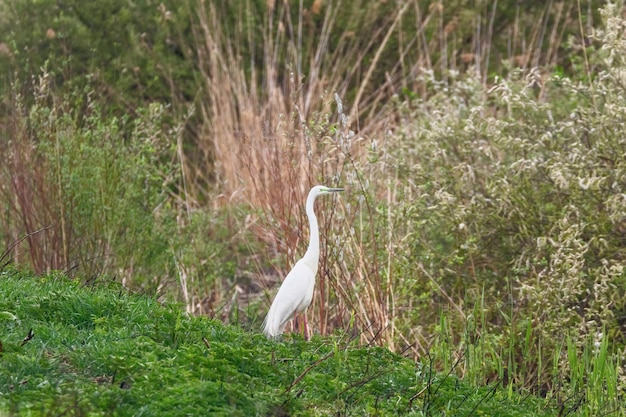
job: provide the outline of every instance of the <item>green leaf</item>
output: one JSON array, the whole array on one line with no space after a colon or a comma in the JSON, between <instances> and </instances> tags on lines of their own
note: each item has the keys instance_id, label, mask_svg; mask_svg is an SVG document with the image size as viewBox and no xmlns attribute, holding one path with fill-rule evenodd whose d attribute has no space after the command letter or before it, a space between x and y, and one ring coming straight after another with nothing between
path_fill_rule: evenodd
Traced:
<instances>
[{"instance_id":1,"label":"green leaf","mask_svg":"<svg viewBox=\"0 0 626 417\"><path fill-rule=\"evenodd\" d=\"M0 314L0 320L14 321L19 319L18 318L18 317L12 313L8 311L1 311Z\"/></svg>"}]
</instances>

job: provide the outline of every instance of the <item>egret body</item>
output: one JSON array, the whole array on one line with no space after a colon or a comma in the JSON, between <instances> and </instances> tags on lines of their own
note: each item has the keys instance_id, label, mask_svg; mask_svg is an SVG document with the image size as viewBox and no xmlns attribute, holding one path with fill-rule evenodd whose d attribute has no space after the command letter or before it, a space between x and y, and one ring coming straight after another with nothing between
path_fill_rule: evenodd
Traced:
<instances>
[{"instance_id":1,"label":"egret body","mask_svg":"<svg viewBox=\"0 0 626 417\"><path fill-rule=\"evenodd\" d=\"M272 304L264 321L264 334L269 338L276 338L282 334L287 323L297 314L306 310L312 301L319 259L320 243L318 223L314 210L314 202L318 196L336 192L343 191L343 188L331 188L323 186L315 186L309 192L306 203L306 213L309 221L310 231L310 237L308 249L304 255L294 266L284 280Z\"/></svg>"}]
</instances>

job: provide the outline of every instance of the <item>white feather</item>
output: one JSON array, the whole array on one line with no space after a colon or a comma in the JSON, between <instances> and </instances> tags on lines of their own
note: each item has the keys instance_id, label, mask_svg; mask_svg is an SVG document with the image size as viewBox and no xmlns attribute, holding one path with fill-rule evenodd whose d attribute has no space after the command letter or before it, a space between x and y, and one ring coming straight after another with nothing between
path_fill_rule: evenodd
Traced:
<instances>
[{"instance_id":1,"label":"white feather","mask_svg":"<svg viewBox=\"0 0 626 417\"><path fill-rule=\"evenodd\" d=\"M311 303L313 296L315 281L315 273L306 264L303 259L298 261L283 282L275 298L265 319L264 326L264 333L269 338L276 338L282 334L288 322L297 314L305 310Z\"/></svg>"},{"instance_id":2,"label":"white feather","mask_svg":"<svg viewBox=\"0 0 626 417\"><path fill-rule=\"evenodd\" d=\"M319 236L318 223L314 211L314 203L317 196L344 190L340 188L330 188L322 186L316 186L310 190L306 203L306 213L309 219L310 233L309 245L304 257L296 263L283 282L268 312L263 324L263 332L269 338L277 338L282 334L287 323L298 313L305 311L312 301L319 259Z\"/></svg>"}]
</instances>

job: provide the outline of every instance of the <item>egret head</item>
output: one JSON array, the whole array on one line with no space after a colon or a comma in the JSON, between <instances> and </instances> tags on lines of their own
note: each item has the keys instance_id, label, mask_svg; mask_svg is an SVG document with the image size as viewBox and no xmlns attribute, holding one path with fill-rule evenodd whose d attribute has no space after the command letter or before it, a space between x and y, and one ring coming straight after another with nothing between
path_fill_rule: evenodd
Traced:
<instances>
[{"instance_id":1,"label":"egret head","mask_svg":"<svg viewBox=\"0 0 626 417\"><path fill-rule=\"evenodd\" d=\"M332 188L324 186L319 185L314 187L310 190L310 195L312 195L316 197L322 195L328 194L331 193L344 191L344 188Z\"/></svg>"}]
</instances>

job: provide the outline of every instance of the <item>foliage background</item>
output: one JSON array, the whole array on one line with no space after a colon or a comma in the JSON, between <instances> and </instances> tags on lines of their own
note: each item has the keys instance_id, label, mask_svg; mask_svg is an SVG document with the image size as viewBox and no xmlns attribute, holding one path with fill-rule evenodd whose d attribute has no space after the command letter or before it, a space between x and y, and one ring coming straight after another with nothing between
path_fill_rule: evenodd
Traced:
<instances>
[{"instance_id":1,"label":"foliage background","mask_svg":"<svg viewBox=\"0 0 626 417\"><path fill-rule=\"evenodd\" d=\"M615 359L623 352L626 316L624 232L626 228L624 113L624 25L622 5L595 1L555 2L442 2L242 1L222 3L209 1L165 2L112 0L95 3L20 0L0 3L0 67L4 76L1 113L0 236L7 248L1 259L41 272L60 270L86 281L113 280L184 304L187 311L258 329L274 290L307 241L303 202L309 187L317 183L348 186L346 195L317 203L324 239L315 302L309 311L316 333L356 332L362 343L374 343L421 357L432 355L441 368L465 357L454 371L479 383L495 378L512 387L558 397L564 381L575 381L568 343L582 353L607 339ZM617 360L615 378L625 387L623 370Z\"/></svg>"}]
</instances>

